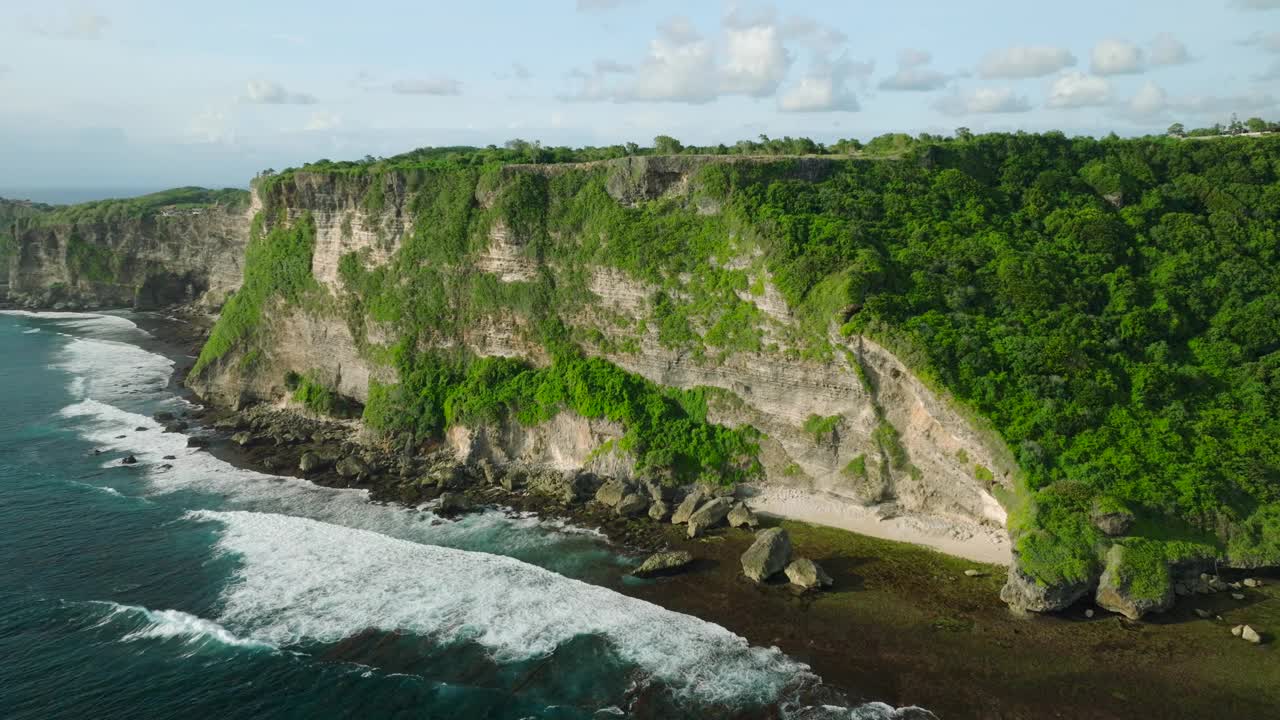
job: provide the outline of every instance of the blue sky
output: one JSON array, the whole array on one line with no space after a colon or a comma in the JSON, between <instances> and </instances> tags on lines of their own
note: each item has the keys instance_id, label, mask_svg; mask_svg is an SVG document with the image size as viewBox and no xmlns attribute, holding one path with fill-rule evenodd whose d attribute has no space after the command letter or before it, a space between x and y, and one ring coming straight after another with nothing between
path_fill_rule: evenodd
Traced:
<instances>
[{"instance_id":1,"label":"blue sky","mask_svg":"<svg viewBox=\"0 0 1280 720\"><path fill-rule=\"evenodd\" d=\"M515 136L555 144L645 143L662 132L692 143L731 142L742 137L804 135L825 141L901 130L909 133L1022 129L1125 135L1161 130L1177 119L1192 127L1252 115L1280 119L1280 0L1014 2L1003 0L865 2L860 0L757 3L713 1L574 0L437 2L290 0L221 2L4 0L0 22L0 188L87 187L161 187L179 184L243 185L254 172L319 159L393 154L424 145L500 143Z\"/></svg>"}]
</instances>

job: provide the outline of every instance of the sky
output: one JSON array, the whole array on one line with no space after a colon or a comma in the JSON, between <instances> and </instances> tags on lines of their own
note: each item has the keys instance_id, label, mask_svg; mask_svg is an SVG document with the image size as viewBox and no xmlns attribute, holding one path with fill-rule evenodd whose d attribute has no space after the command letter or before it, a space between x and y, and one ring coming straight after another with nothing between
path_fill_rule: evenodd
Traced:
<instances>
[{"instance_id":1,"label":"sky","mask_svg":"<svg viewBox=\"0 0 1280 720\"><path fill-rule=\"evenodd\" d=\"M1280 0L1077 0L1067 3L997 0L809 0L771 3L740 0L474 0L445 2L386 0L226 0L201 4L183 0L0 0L0 194L17 187L36 197L50 188L160 188L178 185L245 186L255 172L317 160L388 156L426 145L497 144L516 137L556 145L647 143L661 133L695 144L732 143L742 137L800 135L826 142L849 136L866 140L882 133L1061 129L1069 134L1142 134L1162 131L1177 120L1192 128L1254 115L1280 120Z\"/></svg>"}]
</instances>

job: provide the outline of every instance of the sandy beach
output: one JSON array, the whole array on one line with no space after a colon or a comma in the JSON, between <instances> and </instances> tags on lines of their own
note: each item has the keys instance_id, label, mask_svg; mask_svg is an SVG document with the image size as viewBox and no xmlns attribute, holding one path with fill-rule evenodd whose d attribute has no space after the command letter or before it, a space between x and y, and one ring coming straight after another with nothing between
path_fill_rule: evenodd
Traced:
<instances>
[{"instance_id":1,"label":"sandy beach","mask_svg":"<svg viewBox=\"0 0 1280 720\"><path fill-rule=\"evenodd\" d=\"M979 562L1008 566L1011 562L1011 542L1003 530L956 518L904 514L896 517L882 519L875 510L834 495L797 489L765 486L754 488L754 493L745 501L757 513L837 528L878 538L911 543L928 547L949 555Z\"/></svg>"}]
</instances>

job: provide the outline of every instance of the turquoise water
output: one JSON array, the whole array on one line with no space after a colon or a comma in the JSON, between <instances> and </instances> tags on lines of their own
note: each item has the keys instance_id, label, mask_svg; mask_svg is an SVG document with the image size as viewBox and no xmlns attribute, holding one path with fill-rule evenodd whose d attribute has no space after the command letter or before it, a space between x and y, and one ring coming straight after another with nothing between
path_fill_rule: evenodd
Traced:
<instances>
[{"instance_id":1,"label":"turquoise water","mask_svg":"<svg viewBox=\"0 0 1280 720\"><path fill-rule=\"evenodd\" d=\"M447 523L425 508L411 509L371 503L361 491L320 488L298 480L239 470L186 445L186 435L161 433L151 414L188 407L170 388L171 360L148 350L154 342L123 316L0 314L0 666L0 715L8 718L269 717L543 718L818 717L798 699L813 694L817 677L775 649L758 648L718 626L627 597L611 589L634 560L618 556L597 532L493 510ZM889 717L889 707L823 708L820 717ZM122 467L120 457L135 453L140 464Z\"/></svg>"}]
</instances>

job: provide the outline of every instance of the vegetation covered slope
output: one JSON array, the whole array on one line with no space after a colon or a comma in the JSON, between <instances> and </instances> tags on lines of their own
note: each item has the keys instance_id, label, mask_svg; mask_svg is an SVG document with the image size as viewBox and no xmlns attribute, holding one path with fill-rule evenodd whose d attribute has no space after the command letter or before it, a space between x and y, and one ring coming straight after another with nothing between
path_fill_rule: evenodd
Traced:
<instances>
[{"instance_id":1,"label":"vegetation covered slope","mask_svg":"<svg viewBox=\"0 0 1280 720\"><path fill-rule=\"evenodd\" d=\"M54 206L22 200L11 200L0 198L0 282L7 282L10 258L16 253L15 223L21 220L25 220L54 211Z\"/></svg>"},{"instance_id":2,"label":"vegetation covered slope","mask_svg":"<svg viewBox=\"0 0 1280 720\"><path fill-rule=\"evenodd\" d=\"M1020 134L922 142L891 137L896 159L835 158L706 163L696 173L689 196L623 205L608 192L626 180L612 164L556 172L500 167L505 150L426 152L384 161L317 165L268 177L259 186L269 210L285 206L294 182L315 173L363 188L366 210L379 208L393 175L408 189L415 229L389 264L370 269L356 256L345 257L340 272L351 292L336 303L358 332L371 320L396 328L399 342L367 351L398 370L399 385L374 387L365 417L374 426L432 435L466 415L510 411L529 421L565 406L627 421L640 454L698 473L737 478L750 469L751 436L707 425L695 398L646 384L580 351L618 337L569 330L563 319L591 302L583 273L591 266L613 267L658 289L650 316L633 333L655 327L662 344L705 355L776 350L760 332L759 310L740 293L760 294L766 276L795 311L785 352L830 359L829 329L875 337L974 412L988 418L1016 455L1025 477L1011 523L1024 570L1043 584L1089 581L1111 542L1089 520L1093 512L1121 508L1138 516L1127 542L1158 561L1226 553L1237 563L1276 564L1280 553L1280 138L1099 140ZM540 367L439 350L477 321L502 313L547 351ZM521 252L542 262L540 277L508 283L471 269L497 219L521 239ZM216 361L253 322L228 312L200 362ZM258 242L286 241L303 259L305 220L260 235Z\"/></svg>"}]
</instances>

